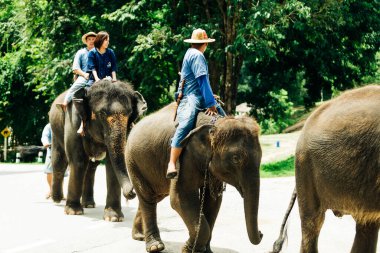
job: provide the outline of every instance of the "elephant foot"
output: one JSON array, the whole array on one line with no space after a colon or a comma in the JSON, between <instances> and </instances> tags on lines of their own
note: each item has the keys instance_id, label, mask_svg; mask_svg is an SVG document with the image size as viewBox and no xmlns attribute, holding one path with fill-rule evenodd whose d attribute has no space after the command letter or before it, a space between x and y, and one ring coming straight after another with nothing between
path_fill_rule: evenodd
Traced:
<instances>
[{"instance_id":1,"label":"elephant foot","mask_svg":"<svg viewBox=\"0 0 380 253\"><path fill-rule=\"evenodd\" d=\"M115 222L122 222L124 220L124 216L120 209L118 210L113 209L109 207L107 208L105 208L104 213L103 219L106 221Z\"/></svg>"},{"instance_id":2,"label":"elephant foot","mask_svg":"<svg viewBox=\"0 0 380 253\"><path fill-rule=\"evenodd\" d=\"M149 252L159 252L165 249L165 246L161 239L159 235L152 235L146 238L146 251Z\"/></svg>"},{"instance_id":3,"label":"elephant foot","mask_svg":"<svg viewBox=\"0 0 380 253\"><path fill-rule=\"evenodd\" d=\"M74 206L66 205L64 210L65 214L70 215L83 215L84 211L83 212L83 207L81 205L77 206Z\"/></svg>"},{"instance_id":4,"label":"elephant foot","mask_svg":"<svg viewBox=\"0 0 380 253\"><path fill-rule=\"evenodd\" d=\"M144 234L138 231L132 231L132 237L134 240L143 241L145 240L145 238Z\"/></svg>"},{"instance_id":5,"label":"elephant foot","mask_svg":"<svg viewBox=\"0 0 380 253\"><path fill-rule=\"evenodd\" d=\"M54 192L53 193L50 197L51 197L54 203L59 203L63 200L65 200L65 199L62 193L55 194Z\"/></svg>"},{"instance_id":6,"label":"elephant foot","mask_svg":"<svg viewBox=\"0 0 380 253\"><path fill-rule=\"evenodd\" d=\"M186 243L183 247L182 249L182 253L205 253L212 252L210 248L210 251L207 251L206 247L198 248L197 247L194 251L193 248L193 246L191 245L187 242Z\"/></svg>"},{"instance_id":7,"label":"elephant foot","mask_svg":"<svg viewBox=\"0 0 380 253\"><path fill-rule=\"evenodd\" d=\"M82 206L85 208L95 208L96 206L96 202L95 204L94 200L84 200L86 201L82 201Z\"/></svg>"},{"instance_id":8,"label":"elephant foot","mask_svg":"<svg viewBox=\"0 0 380 253\"><path fill-rule=\"evenodd\" d=\"M207 246L206 245L206 249L205 253L213 253L213 250L212 252L209 242Z\"/></svg>"}]
</instances>

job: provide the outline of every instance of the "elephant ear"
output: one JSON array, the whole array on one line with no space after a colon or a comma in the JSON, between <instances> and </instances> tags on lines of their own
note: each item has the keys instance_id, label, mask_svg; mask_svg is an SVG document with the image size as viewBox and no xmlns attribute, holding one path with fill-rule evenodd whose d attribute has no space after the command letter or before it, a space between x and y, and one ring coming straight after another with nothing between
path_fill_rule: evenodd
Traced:
<instances>
[{"instance_id":1,"label":"elephant ear","mask_svg":"<svg viewBox=\"0 0 380 253\"><path fill-rule=\"evenodd\" d=\"M147 111L147 104L142 94L137 91L135 91L133 95L134 96L134 100L133 111L131 117L131 122L133 122L139 118L141 116Z\"/></svg>"},{"instance_id":2,"label":"elephant ear","mask_svg":"<svg viewBox=\"0 0 380 253\"><path fill-rule=\"evenodd\" d=\"M142 116L147 110L147 104L144 98L141 93L140 93L137 91L135 91L135 95L137 102L137 108L138 116Z\"/></svg>"},{"instance_id":3,"label":"elephant ear","mask_svg":"<svg viewBox=\"0 0 380 253\"><path fill-rule=\"evenodd\" d=\"M211 124L205 124L190 131L190 132L181 142L181 146L184 147L196 136L197 136L200 141L204 143L208 142L210 133L212 132L215 126Z\"/></svg>"}]
</instances>

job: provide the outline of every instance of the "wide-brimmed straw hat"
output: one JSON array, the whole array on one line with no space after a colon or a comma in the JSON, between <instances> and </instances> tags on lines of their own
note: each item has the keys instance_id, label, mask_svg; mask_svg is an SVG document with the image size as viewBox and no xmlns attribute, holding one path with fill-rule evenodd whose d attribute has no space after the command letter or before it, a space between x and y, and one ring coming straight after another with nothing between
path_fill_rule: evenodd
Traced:
<instances>
[{"instance_id":1,"label":"wide-brimmed straw hat","mask_svg":"<svg viewBox=\"0 0 380 253\"><path fill-rule=\"evenodd\" d=\"M185 39L184 42L189 43L210 43L215 41L215 39L209 38L208 37L206 31L202 29L195 29L192 33L191 39Z\"/></svg>"},{"instance_id":2,"label":"wide-brimmed straw hat","mask_svg":"<svg viewBox=\"0 0 380 253\"><path fill-rule=\"evenodd\" d=\"M97 34L93 32L89 32L85 34L82 36L82 41L85 45L86 44L86 40L88 36L95 36L95 38Z\"/></svg>"}]
</instances>

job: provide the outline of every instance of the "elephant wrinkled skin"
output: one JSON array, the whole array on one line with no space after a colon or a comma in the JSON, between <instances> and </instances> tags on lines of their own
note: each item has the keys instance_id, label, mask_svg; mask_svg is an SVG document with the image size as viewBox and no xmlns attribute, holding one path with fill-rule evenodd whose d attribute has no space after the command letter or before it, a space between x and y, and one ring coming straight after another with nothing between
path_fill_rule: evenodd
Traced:
<instances>
[{"instance_id":1,"label":"elephant wrinkled skin","mask_svg":"<svg viewBox=\"0 0 380 253\"><path fill-rule=\"evenodd\" d=\"M218 214L222 199L221 192L223 188L223 181L236 187L244 199L244 205L247 229L250 241L254 244L260 243L262 236L257 223L260 182L259 170L262 153L258 137L259 133L259 127L253 119L246 117L237 118L229 117L220 119L213 125L209 124L212 118L201 112L198 116L197 128L190 133L183 142L184 146L183 152L179 160L180 165L178 179L169 180L165 177L170 151L170 141L175 131L175 123L173 119L175 107L173 103L151 115L146 117L134 126L128 138L126 153L126 161L129 174L139 200L139 207L135 218L132 235L135 240L145 240L147 252L162 251L165 247L160 237L156 213L157 203L170 194L171 206L180 214L188 229L190 237L183 248L182 252L191 252L195 246L195 252L211 252L210 243L213 227ZM207 169L207 178L200 230L196 243L197 230L200 211L200 195L203 191L204 180Z\"/></svg>"},{"instance_id":2,"label":"elephant wrinkled skin","mask_svg":"<svg viewBox=\"0 0 380 253\"><path fill-rule=\"evenodd\" d=\"M375 253L378 237L378 232L380 224L380 86L371 85L349 91L322 105L307 119L297 144L295 164L296 176L296 187L283 223L279 239L274 244L273 252L280 252L286 232L284 228L288 217L297 196L301 221L302 239L300 253L318 253L318 237L323 224L326 210L331 209L336 216L351 215L356 223L356 233L351 253Z\"/></svg>"},{"instance_id":3,"label":"elephant wrinkled skin","mask_svg":"<svg viewBox=\"0 0 380 253\"><path fill-rule=\"evenodd\" d=\"M104 213L104 220L120 221L124 218L121 209L121 188L125 197L129 198L133 197L132 185L129 178L125 164L124 152L128 131L133 121L137 119L146 109L146 103L141 94L133 90L129 84L122 82L99 81L93 84L84 97L82 102L77 101L75 105L69 103L66 113L58 109L55 105L63 101L65 93L56 98L49 113L53 136L52 141L52 165L54 169L53 186L53 192L52 197L55 202L60 202L63 196L62 191L63 174L68 164L70 168L70 174L67 199L65 209L65 214L83 214L83 207L94 207L95 203L93 199L93 187L95 170L100 160L106 158L107 192L107 198ZM76 132L81 122L79 114L86 119L86 134L82 137ZM82 196L82 204L80 201Z\"/></svg>"}]
</instances>

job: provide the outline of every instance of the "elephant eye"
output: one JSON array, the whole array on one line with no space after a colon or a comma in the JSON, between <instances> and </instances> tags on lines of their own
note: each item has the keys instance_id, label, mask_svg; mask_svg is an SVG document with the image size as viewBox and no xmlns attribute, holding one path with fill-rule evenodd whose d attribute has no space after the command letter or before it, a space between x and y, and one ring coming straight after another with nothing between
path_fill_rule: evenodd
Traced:
<instances>
[{"instance_id":1,"label":"elephant eye","mask_svg":"<svg viewBox=\"0 0 380 253\"><path fill-rule=\"evenodd\" d=\"M106 111L102 109L103 110L101 110L96 114L100 116L98 117L105 117L107 115Z\"/></svg>"},{"instance_id":2,"label":"elephant eye","mask_svg":"<svg viewBox=\"0 0 380 253\"><path fill-rule=\"evenodd\" d=\"M232 162L236 164L240 162L240 159L238 155L234 154L232 157Z\"/></svg>"}]
</instances>

